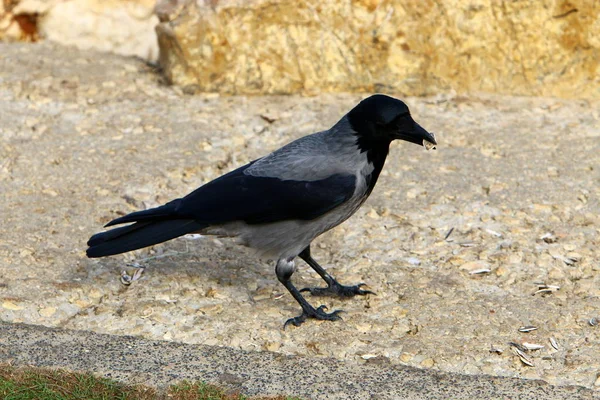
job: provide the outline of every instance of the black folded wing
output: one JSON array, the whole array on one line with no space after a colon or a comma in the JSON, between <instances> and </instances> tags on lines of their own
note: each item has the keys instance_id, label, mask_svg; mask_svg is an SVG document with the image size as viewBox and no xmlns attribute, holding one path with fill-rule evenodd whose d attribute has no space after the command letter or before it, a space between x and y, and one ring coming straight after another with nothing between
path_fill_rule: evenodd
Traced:
<instances>
[{"instance_id":1,"label":"black folded wing","mask_svg":"<svg viewBox=\"0 0 600 400\"><path fill-rule=\"evenodd\" d=\"M177 204L175 213L181 217L190 218L205 224L218 224L241 220L250 224L267 223L292 219L309 220L314 219L330 211L346 201L355 193L356 177L350 174L335 174L325 179L311 181L285 180L274 177L258 177L244 174L244 171L251 163L216 179L199 188L185 197Z\"/></svg>"}]
</instances>

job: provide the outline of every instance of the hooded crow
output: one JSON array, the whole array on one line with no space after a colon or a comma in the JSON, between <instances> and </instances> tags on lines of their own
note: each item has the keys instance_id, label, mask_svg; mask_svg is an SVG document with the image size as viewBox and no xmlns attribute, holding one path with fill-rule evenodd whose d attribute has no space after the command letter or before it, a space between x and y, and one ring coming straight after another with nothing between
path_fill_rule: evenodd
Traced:
<instances>
[{"instance_id":1,"label":"hooded crow","mask_svg":"<svg viewBox=\"0 0 600 400\"><path fill-rule=\"evenodd\" d=\"M287 320L284 327L290 324L298 326L308 318L333 321L341 319L339 309L328 314L324 305L317 308L310 305L300 292L307 291L314 295L333 295L348 297L373 293L360 288L365 285L342 286L311 257L310 244L318 236L340 224L354 214L370 195L382 170L392 141L398 139L429 147L436 144L435 137L414 121L405 103L392 97L379 94L364 99L330 129L300 138L269 154L205 184L189 194L159 207L129 214L109 222L106 227L127 223L131 224L93 235L88 242L87 256L93 258L118 254L153 245L190 233L235 237L243 244L256 250L260 258L277 260L275 270L278 279L301 306L303 312L298 316ZM297 289L290 280L295 270L294 260L298 256L314 269L326 283L328 287Z\"/></svg>"}]
</instances>

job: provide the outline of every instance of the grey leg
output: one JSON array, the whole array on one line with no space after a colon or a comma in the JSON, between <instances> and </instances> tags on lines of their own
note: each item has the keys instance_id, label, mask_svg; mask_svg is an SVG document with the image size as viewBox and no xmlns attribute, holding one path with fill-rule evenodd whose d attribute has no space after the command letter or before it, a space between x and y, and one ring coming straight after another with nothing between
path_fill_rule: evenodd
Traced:
<instances>
[{"instance_id":1,"label":"grey leg","mask_svg":"<svg viewBox=\"0 0 600 400\"><path fill-rule=\"evenodd\" d=\"M301 258L318 273L327 284L327 287L323 288L304 288L299 291L302 292L309 291L312 295L321 296L333 295L343 297L352 297L356 295L376 294L374 292L360 288L366 284L362 283L352 286L345 286L340 284L319 265L312 257L310 251L310 246L308 246L298 255Z\"/></svg>"},{"instance_id":2,"label":"grey leg","mask_svg":"<svg viewBox=\"0 0 600 400\"><path fill-rule=\"evenodd\" d=\"M281 259L277 261L276 270L276 274L278 279L286 288L302 308L302 314L297 317L291 318L286 321L284 325L284 329L290 324L295 326L299 326L309 318L313 318L319 320L328 320L330 321L341 320L341 318L338 314L343 311L339 310L336 310L331 313L326 313L324 310L328 307L322 305L316 309L308 303L291 281L291 277L295 269L293 260Z\"/></svg>"}]
</instances>

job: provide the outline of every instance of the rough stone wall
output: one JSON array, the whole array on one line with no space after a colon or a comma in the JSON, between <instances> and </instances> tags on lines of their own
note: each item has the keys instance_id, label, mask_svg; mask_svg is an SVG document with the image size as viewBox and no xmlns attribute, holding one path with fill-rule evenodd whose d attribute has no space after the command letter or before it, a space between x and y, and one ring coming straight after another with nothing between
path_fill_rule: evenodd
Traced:
<instances>
[{"instance_id":1,"label":"rough stone wall","mask_svg":"<svg viewBox=\"0 0 600 400\"><path fill-rule=\"evenodd\" d=\"M460 92L481 91L508 94L600 99L600 0L180 0L136 0L0 0L0 40L35 40L46 38L64 44L138 56L154 62L159 56L155 27L160 45L160 62L169 80L191 92L204 91L234 94L264 94L356 91L367 92L377 91L421 95L453 90Z\"/></svg>"},{"instance_id":2,"label":"rough stone wall","mask_svg":"<svg viewBox=\"0 0 600 400\"><path fill-rule=\"evenodd\" d=\"M154 29L159 20L154 14L154 6L157 0L0 0L0 40L36 41L43 37L65 45L73 45L83 49L95 49L125 55L134 55L152 61L158 59L158 46Z\"/></svg>"},{"instance_id":3,"label":"rough stone wall","mask_svg":"<svg viewBox=\"0 0 600 400\"><path fill-rule=\"evenodd\" d=\"M162 23L158 27L161 64L170 80L191 90L244 94L283 93L333 91L387 91L421 95L452 89L458 91L481 91L512 94L590 98L600 98L600 2L596 0L343 0L194 0L186 2L179 0L161 0L157 6Z\"/></svg>"}]
</instances>

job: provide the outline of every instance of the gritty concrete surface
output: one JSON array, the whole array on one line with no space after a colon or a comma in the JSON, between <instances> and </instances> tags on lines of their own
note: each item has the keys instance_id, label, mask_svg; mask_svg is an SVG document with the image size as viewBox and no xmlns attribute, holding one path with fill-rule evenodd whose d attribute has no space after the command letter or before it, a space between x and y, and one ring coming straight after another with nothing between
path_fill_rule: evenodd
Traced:
<instances>
[{"instance_id":1,"label":"gritty concrete surface","mask_svg":"<svg viewBox=\"0 0 600 400\"><path fill-rule=\"evenodd\" d=\"M373 195L353 218L315 241L314 257L344 284L366 282L377 295L347 300L308 297L313 304L346 311L340 323L312 322L282 331L283 321L299 312L299 307L276 280L272 264L254 258L251 252L225 239L187 237L125 255L89 261L84 254L86 240L109 220L128 212L161 204L300 136L331 126L363 96L359 95L322 95L314 97L247 97L189 96L163 84L153 69L136 60L44 44L0 45L0 214L0 320L198 344L223 346L246 351L268 350L285 355L334 358L358 365L405 365L447 372L541 379L559 385L575 384L600 390L600 326L594 326L600 295L600 104L541 98L447 95L428 98L405 98L418 122L438 135L440 146L435 153L407 143L395 143ZM132 259L148 267L140 280L127 287L120 284L120 273ZM301 262L293 279L299 287L320 284L318 277ZM527 354L533 366L523 364L507 343L544 345ZM535 294L542 283L561 288ZM526 334L517 330L528 324L539 328Z\"/></svg>"},{"instance_id":2,"label":"gritty concrete surface","mask_svg":"<svg viewBox=\"0 0 600 400\"><path fill-rule=\"evenodd\" d=\"M288 356L270 352L248 352L225 347L186 344L137 338L49 328L32 325L0 323L0 363L9 362L13 365L31 365L54 368L66 368L76 371L88 371L122 381L140 383L161 387L183 380L201 380L250 395L285 395L298 396L304 399L431 399L525 399L529 400L588 399L600 399L600 393L578 386L553 386L541 381L443 373L404 366L358 365L327 358Z\"/></svg>"}]
</instances>

